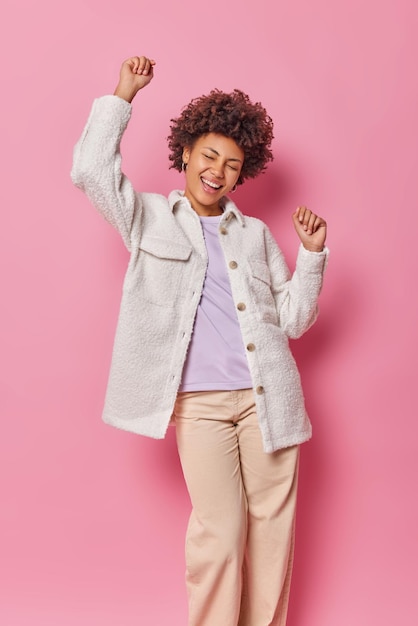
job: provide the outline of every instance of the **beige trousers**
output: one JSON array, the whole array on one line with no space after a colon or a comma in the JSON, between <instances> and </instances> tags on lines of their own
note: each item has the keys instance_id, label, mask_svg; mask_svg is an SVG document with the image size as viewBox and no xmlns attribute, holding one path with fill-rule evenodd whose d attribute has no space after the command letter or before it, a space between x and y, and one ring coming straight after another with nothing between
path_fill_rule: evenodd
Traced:
<instances>
[{"instance_id":1,"label":"beige trousers","mask_svg":"<svg viewBox=\"0 0 418 626\"><path fill-rule=\"evenodd\" d=\"M173 417L175 423L179 454L192 505L192 511L186 536L186 580L189 599L189 626L284 626L286 621L293 555L299 447L295 446L268 454L263 451L252 389L233 391L185 392L178 394Z\"/></svg>"}]
</instances>

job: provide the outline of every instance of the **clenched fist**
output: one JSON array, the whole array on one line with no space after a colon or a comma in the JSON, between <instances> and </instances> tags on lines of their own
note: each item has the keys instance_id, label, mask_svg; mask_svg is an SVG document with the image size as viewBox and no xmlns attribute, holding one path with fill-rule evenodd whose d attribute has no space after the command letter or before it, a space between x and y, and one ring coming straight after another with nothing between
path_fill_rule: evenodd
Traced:
<instances>
[{"instance_id":1,"label":"clenched fist","mask_svg":"<svg viewBox=\"0 0 418 626\"><path fill-rule=\"evenodd\" d=\"M124 61L121 67L120 73L119 82L115 90L114 94L124 99L129 102L131 102L139 90L148 85L153 78L154 72L155 61L144 56L134 56Z\"/></svg>"},{"instance_id":2,"label":"clenched fist","mask_svg":"<svg viewBox=\"0 0 418 626\"><path fill-rule=\"evenodd\" d=\"M327 230L327 225L324 219L303 206L299 206L293 216L293 220L296 231L304 247L308 250L316 252L319 252L323 250L325 242Z\"/></svg>"}]
</instances>

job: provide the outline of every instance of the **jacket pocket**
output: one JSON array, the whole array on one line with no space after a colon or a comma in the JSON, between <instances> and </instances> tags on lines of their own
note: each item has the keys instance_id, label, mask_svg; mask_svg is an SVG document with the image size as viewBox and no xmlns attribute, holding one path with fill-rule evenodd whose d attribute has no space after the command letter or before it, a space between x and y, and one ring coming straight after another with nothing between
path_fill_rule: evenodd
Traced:
<instances>
[{"instance_id":1,"label":"jacket pocket","mask_svg":"<svg viewBox=\"0 0 418 626\"><path fill-rule=\"evenodd\" d=\"M125 288L136 292L139 299L164 307L172 307L185 296L181 287L192 250L191 246L171 240L152 236L143 236L140 242L132 251L131 258L125 282Z\"/></svg>"},{"instance_id":2,"label":"jacket pocket","mask_svg":"<svg viewBox=\"0 0 418 626\"><path fill-rule=\"evenodd\" d=\"M271 289L271 278L269 266L264 261L258 260L249 261L251 275L250 286L251 296L257 312L259 319L266 322L275 324L279 323L273 295Z\"/></svg>"},{"instance_id":3,"label":"jacket pocket","mask_svg":"<svg viewBox=\"0 0 418 626\"><path fill-rule=\"evenodd\" d=\"M139 248L155 257L163 259L180 260L188 260L191 254L192 247L175 241L162 238L144 235L139 244Z\"/></svg>"}]
</instances>

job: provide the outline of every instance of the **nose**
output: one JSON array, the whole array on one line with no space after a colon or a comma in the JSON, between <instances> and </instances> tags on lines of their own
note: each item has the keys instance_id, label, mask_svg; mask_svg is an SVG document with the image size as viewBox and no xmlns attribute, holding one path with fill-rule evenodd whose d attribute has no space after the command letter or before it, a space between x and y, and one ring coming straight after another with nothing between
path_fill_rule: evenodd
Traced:
<instances>
[{"instance_id":1,"label":"nose","mask_svg":"<svg viewBox=\"0 0 418 626\"><path fill-rule=\"evenodd\" d=\"M211 170L213 174L216 178L223 178L224 176L224 172L225 166L222 162L218 161L214 163L213 162L211 169Z\"/></svg>"}]
</instances>

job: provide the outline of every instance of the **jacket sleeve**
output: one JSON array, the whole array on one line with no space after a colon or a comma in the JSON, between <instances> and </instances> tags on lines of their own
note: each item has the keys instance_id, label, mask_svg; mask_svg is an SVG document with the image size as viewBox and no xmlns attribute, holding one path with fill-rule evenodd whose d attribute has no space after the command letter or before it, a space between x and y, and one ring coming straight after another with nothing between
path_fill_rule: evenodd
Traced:
<instances>
[{"instance_id":1,"label":"jacket sleeve","mask_svg":"<svg viewBox=\"0 0 418 626\"><path fill-rule=\"evenodd\" d=\"M299 337L312 326L318 315L318 299L322 286L323 276L327 263L329 251L327 247L321 252L310 252L301 245L298 254L295 271L291 276L281 251L269 230L266 228L266 247L271 276L271 286L279 318L279 324L288 337L294 339Z\"/></svg>"},{"instance_id":2,"label":"jacket sleeve","mask_svg":"<svg viewBox=\"0 0 418 626\"><path fill-rule=\"evenodd\" d=\"M108 222L112 224L120 233L126 246L130 250L130 235L134 214L140 211L139 198L129 181L121 170L120 142L131 115L131 105L119 97L108 95L95 100L89 117L81 137L75 147L71 177L74 184L83 191Z\"/></svg>"}]
</instances>

